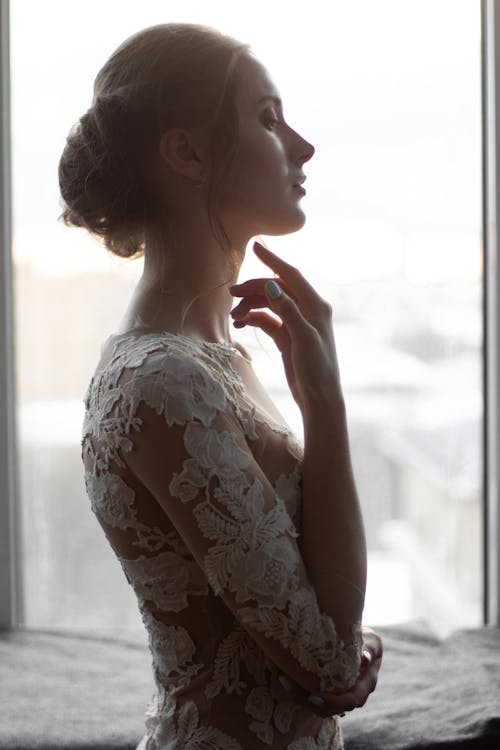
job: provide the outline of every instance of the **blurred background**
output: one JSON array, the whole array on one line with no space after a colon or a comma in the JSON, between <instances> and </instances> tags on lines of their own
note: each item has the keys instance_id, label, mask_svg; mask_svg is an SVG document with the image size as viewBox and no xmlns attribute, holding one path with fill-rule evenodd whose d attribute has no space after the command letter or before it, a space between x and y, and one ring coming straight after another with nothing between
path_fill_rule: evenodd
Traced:
<instances>
[{"instance_id":1,"label":"blurred background","mask_svg":"<svg viewBox=\"0 0 500 750\"><path fill-rule=\"evenodd\" d=\"M354 469L365 520L369 553L365 623L373 626L423 618L442 636L455 628L482 625L482 296L480 0L344 0L240 4L227 0L168 2L17 0L11 6L13 173L17 376L26 626L142 630L134 595L91 509L84 489L80 450L83 397L105 339L116 330L143 263L113 258L82 230L68 229L56 221L60 213L57 166L68 131L91 104L93 78L115 48L137 30L156 23L183 21L206 23L248 42L268 69L283 99L286 120L316 147L315 157L305 165L307 194L301 201L308 218L303 230L289 236L264 238L271 249L298 267L334 308L334 329L346 403ZM255 370L291 427L303 439L301 416L289 392L280 357L267 335L250 327L233 333L251 352ZM255 257L250 245L238 280L271 274Z\"/></svg>"}]
</instances>

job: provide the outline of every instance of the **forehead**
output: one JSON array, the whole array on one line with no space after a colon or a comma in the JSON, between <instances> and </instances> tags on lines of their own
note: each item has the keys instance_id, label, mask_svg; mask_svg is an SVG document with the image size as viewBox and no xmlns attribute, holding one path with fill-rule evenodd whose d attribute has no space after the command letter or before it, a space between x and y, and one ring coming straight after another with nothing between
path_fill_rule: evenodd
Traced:
<instances>
[{"instance_id":1,"label":"forehead","mask_svg":"<svg viewBox=\"0 0 500 750\"><path fill-rule=\"evenodd\" d=\"M238 107L244 109L251 109L256 107L259 99L265 96L273 96L279 98L280 94L272 79L271 75L265 66L251 53L246 53L241 58L235 72L236 86L236 90L235 94Z\"/></svg>"}]
</instances>

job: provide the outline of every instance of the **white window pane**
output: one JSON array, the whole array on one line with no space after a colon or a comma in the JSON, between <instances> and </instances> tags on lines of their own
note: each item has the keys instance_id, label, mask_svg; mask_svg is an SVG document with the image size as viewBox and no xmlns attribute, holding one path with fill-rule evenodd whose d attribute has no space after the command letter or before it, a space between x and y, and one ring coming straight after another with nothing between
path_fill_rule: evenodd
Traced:
<instances>
[{"instance_id":1,"label":"white window pane","mask_svg":"<svg viewBox=\"0 0 500 750\"><path fill-rule=\"evenodd\" d=\"M87 2L85 7L59 0L41 4L20 0L12 4L14 225L21 477L27 625L141 627L135 599L84 494L79 444L83 394L96 362L100 344L116 327L142 265L112 258L87 234L58 225L57 163L69 128L90 105L94 75L115 47L134 31L154 23L179 20L208 23L249 42L270 71L283 97L286 119L317 147L315 157L305 165L307 224L298 234L266 238L270 247L298 267L333 305L335 334L348 413L354 468L367 528L369 555L365 621L374 625L425 617L439 631L481 623L482 566L481 529L482 396L481 387L482 303L480 33L480 0L322 2L271 4L260 0L247 6L230 2L184 2L177 10L160 2ZM245 329L234 333L253 353L255 369L293 428L301 432L300 414L288 391L280 359L265 334ZM264 273L249 247L239 280Z\"/></svg>"}]
</instances>

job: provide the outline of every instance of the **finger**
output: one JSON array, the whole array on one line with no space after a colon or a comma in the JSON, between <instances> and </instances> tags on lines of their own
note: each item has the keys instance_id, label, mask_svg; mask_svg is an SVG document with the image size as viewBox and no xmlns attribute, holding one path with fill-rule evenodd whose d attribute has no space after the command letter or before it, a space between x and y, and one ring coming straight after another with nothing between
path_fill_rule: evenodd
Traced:
<instances>
[{"instance_id":1,"label":"finger","mask_svg":"<svg viewBox=\"0 0 500 750\"><path fill-rule=\"evenodd\" d=\"M243 296L243 294L248 294L259 291L262 293L265 282L269 280L269 277L259 277L257 278L252 278L240 283L234 284L228 287L228 291L235 296ZM241 290L242 294L239 294Z\"/></svg>"},{"instance_id":2,"label":"finger","mask_svg":"<svg viewBox=\"0 0 500 750\"><path fill-rule=\"evenodd\" d=\"M355 695L354 696L350 690L340 694L325 693L319 692L314 695L309 695L300 686L281 675L279 679L282 685L290 695L294 701L303 705L316 714L324 718L334 715L341 715L358 707L358 701Z\"/></svg>"},{"instance_id":3,"label":"finger","mask_svg":"<svg viewBox=\"0 0 500 750\"><path fill-rule=\"evenodd\" d=\"M289 341L289 337L284 327L281 323L264 312L253 311L246 314L243 319L234 320L233 325L237 328L241 328L246 325L250 325L259 327L273 339L278 349L282 351Z\"/></svg>"},{"instance_id":4,"label":"finger","mask_svg":"<svg viewBox=\"0 0 500 750\"><path fill-rule=\"evenodd\" d=\"M335 715L340 716L344 716L346 712L347 712L353 709L343 707L342 711L341 709L329 706L326 702L320 705L314 705L309 701L302 700L298 701L319 716L323 718L328 718Z\"/></svg>"},{"instance_id":5,"label":"finger","mask_svg":"<svg viewBox=\"0 0 500 750\"><path fill-rule=\"evenodd\" d=\"M372 644L378 653L379 648L382 653L383 645L382 640L379 634L372 628L363 624L362 630L363 634L363 641L368 643L371 648Z\"/></svg>"},{"instance_id":6,"label":"finger","mask_svg":"<svg viewBox=\"0 0 500 750\"><path fill-rule=\"evenodd\" d=\"M298 339L309 339L314 329L303 316L294 300L284 292L282 288L272 279L265 284L265 289L269 307L281 317L288 330L290 337Z\"/></svg>"},{"instance_id":7,"label":"finger","mask_svg":"<svg viewBox=\"0 0 500 750\"><path fill-rule=\"evenodd\" d=\"M319 693L314 696L309 695L304 689L292 680L283 675L279 675L278 679L281 684L293 701L306 707L311 711L322 718L326 718L336 714L342 714L346 711L351 710L355 707L354 702L350 696L345 699L344 694L337 696L327 693Z\"/></svg>"},{"instance_id":8,"label":"finger","mask_svg":"<svg viewBox=\"0 0 500 750\"><path fill-rule=\"evenodd\" d=\"M374 661L367 667L365 672L360 676L350 692L357 708L363 706L366 702L370 694L375 690L378 679L378 674L380 663L380 659Z\"/></svg>"},{"instance_id":9,"label":"finger","mask_svg":"<svg viewBox=\"0 0 500 750\"><path fill-rule=\"evenodd\" d=\"M227 288L233 296L244 297L254 296L266 299L264 286L266 282L270 280L269 277L261 277L257 278L252 278L238 284L235 284ZM285 280L277 276L273 279L278 282L288 295L292 297L296 301L296 297Z\"/></svg>"},{"instance_id":10,"label":"finger","mask_svg":"<svg viewBox=\"0 0 500 750\"><path fill-rule=\"evenodd\" d=\"M356 697L349 692L347 692L337 695L321 693L317 696L323 699L324 703L324 709L325 715L339 714L353 710L358 707Z\"/></svg>"},{"instance_id":11,"label":"finger","mask_svg":"<svg viewBox=\"0 0 500 750\"><path fill-rule=\"evenodd\" d=\"M366 688L359 688L356 684L356 689L352 689L341 694L337 695L320 693L320 696L323 700L328 714L339 714L345 712L351 711L364 705L370 693Z\"/></svg>"},{"instance_id":12,"label":"finger","mask_svg":"<svg viewBox=\"0 0 500 750\"><path fill-rule=\"evenodd\" d=\"M366 702L370 694L374 691L377 681L373 676L361 678L356 684L352 690L352 700L356 708L362 707Z\"/></svg>"},{"instance_id":13,"label":"finger","mask_svg":"<svg viewBox=\"0 0 500 750\"><path fill-rule=\"evenodd\" d=\"M307 696L307 701L303 697L300 702L322 717L328 717L334 715L340 715L352 710L357 707L353 698L348 694L344 694L337 696L330 694L319 693Z\"/></svg>"},{"instance_id":14,"label":"finger","mask_svg":"<svg viewBox=\"0 0 500 750\"><path fill-rule=\"evenodd\" d=\"M318 308L322 310L324 306L324 301L298 268L288 263L268 249L263 247L260 243L255 242L253 248L258 257L284 280L292 292L292 295L296 300L301 308L304 315L308 318L315 315Z\"/></svg>"},{"instance_id":15,"label":"finger","mask_svg":"<svg viewBox=\"0 0 500 750\"><path fill-rule=\"evenodd\" d=\"M312 285L307 281L298 268L289 263L256 241L253 246L254 251L261 261L270 268L295 289L296 286L304 287L305 292L315 296L316 292Z\"/></svg>"},{"instance_id":16,"label":"finger","mask_svg":"<svg viewBox=\"0 0 500 750\"><path fill-rule=\"evenodd\" d=\"M253 308L257 308L268 307L268 303L265 295L261 294L260 295L255 294L246 296L230 311L231 316L235 317L239 317L244 315Z\"/></svg>"},{"instance_id":17,"label":"finger","mask_svg":"<svg viewBox=\"0 0 500 750\"><path fill-rule=\"evenodd\" d=\"M356 682L349 690L339 694L325 693L319 693L319 696L325 701L332 713L338 713L344 711L349 711L362 706L365 704L370 694L374 691L377 684L378 676L381 660L381 656L377 656L373 661L369 662L360 674Z\"/></svg>"},{"instance_id":18,"label":"finger","mask_svg":"<svg viewBox=\"0 0 500 750\"><path fill-rule=\"evenodd\" d=\"M381 660L383 653L383 643L381 638L373 629L363 626L363 645L368 651L372 653L374 659L380 658Z\"/></svg>"},{"instance_id":19,"label":"finger","mask_svg":"<svg viewBox=\"0 0 500 750\"><path fill-rule=\"evenodd\" d=\"M365 646L363 649L361 656L361 663L360 670L363 671L373 662L374 658L372 651Z\"/></svg>"}]
</instances>

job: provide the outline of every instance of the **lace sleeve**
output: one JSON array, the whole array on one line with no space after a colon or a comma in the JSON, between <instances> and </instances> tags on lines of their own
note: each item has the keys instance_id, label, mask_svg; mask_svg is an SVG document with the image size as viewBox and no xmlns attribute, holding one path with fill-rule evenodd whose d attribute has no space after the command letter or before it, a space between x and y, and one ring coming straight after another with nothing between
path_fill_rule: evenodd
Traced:
<instances>
[{"instance_id":1,"label":"lace sleeve","mask_svg":"<svg viewBox=\"0 0 500 750\"><path fill-rule=\"evenodd\" d=\"M170 357L156 371L138 372L120 387L121 424L127 426L125 463L162 507L205 574L214 593L221 597L237 619L277 667L310 692L347 689L355 683L360 666L362 645L361 622L352 623L351 638L339 639L333 619L320 608L296 540L299 536L284 503L255 459L232 407L225 397L223 388L201 363L193 360L175 363Z\"/></svg>"}]
</instances>

